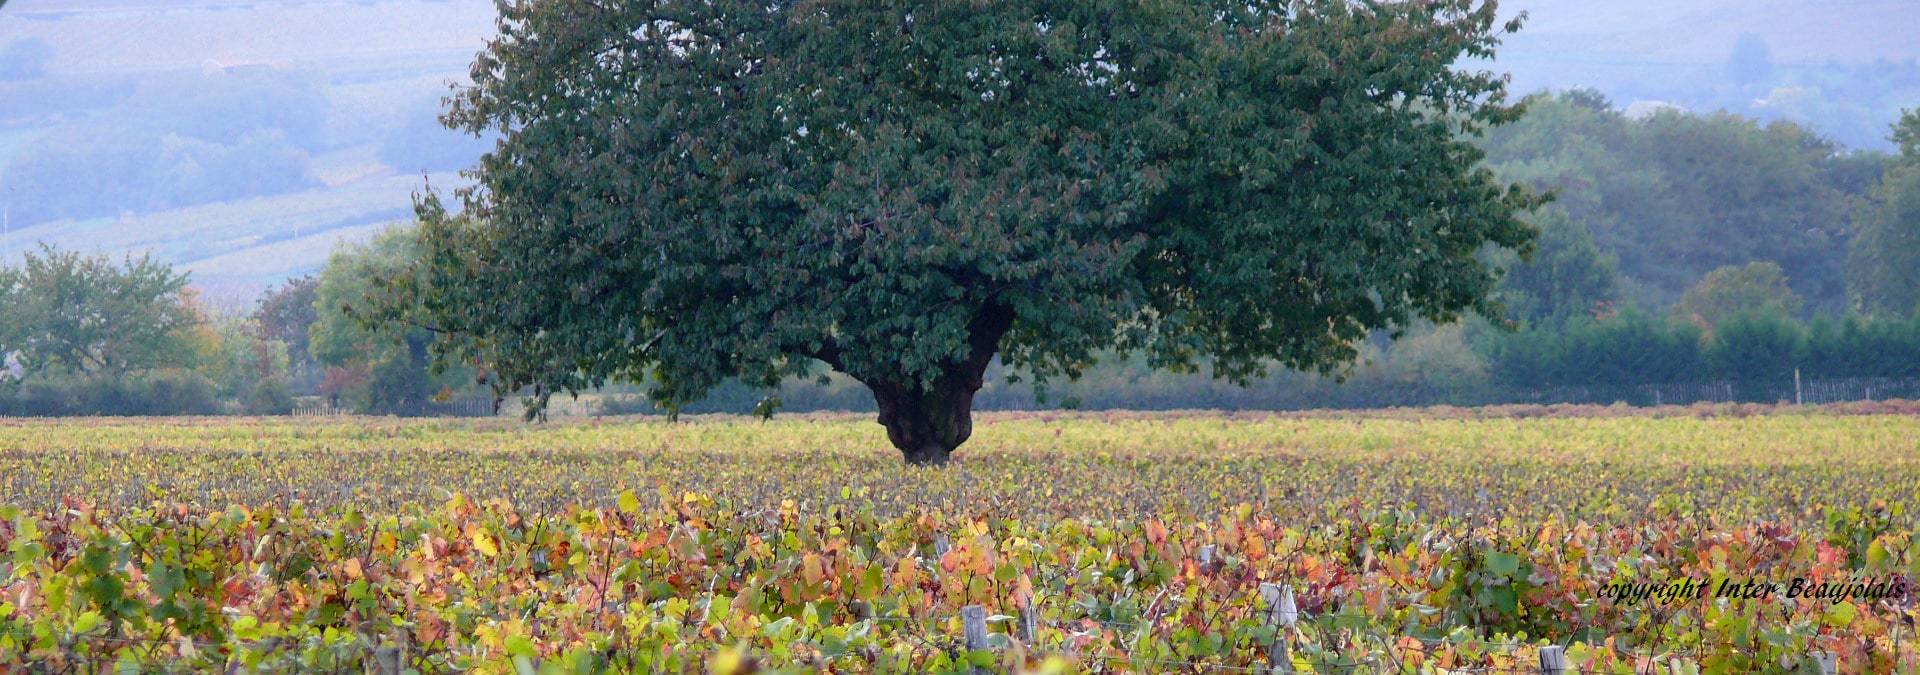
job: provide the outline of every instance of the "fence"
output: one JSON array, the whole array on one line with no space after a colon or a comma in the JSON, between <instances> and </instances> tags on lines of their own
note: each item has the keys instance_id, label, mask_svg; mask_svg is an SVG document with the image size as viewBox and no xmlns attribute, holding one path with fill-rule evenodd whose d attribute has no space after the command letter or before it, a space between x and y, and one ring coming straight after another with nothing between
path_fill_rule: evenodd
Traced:
<instances>
[{"instance_id":1,"label":"fence","mask_svg":"<svg viewBox=\"0 0 1920 675\"><path fill-rule=\"evenodd\" d=\"M373 414L391 414L404 417L492 417L499 413L492 398L483 396L467 396L444 401L414 402L397 406L393 409ZM324 398L309 397L296 400L291 415L305 417L327 417L357 414L355 410Z\"/></svg>"},{"instance_id":2,"label":"fence","mask_svg":"<svg viewBox=\"0 0 1920 675\"><path fill-rule=\"evenodd\" d=\"M1788 377L1784 378L1647 385L1534 388L1497 391L1485 403L1563 403L1602 404L1623 403L1636 406L1685 405L1695 403L1789 403L1818 404L1853 401L1920 398L1920 379L1884 378L1849 378L1814 380Z\"/></svg>"},{"instance_id":3,"label":"fence","mask_svg":"<svg viewBox=\"0 0 1920 675\"><path fill-rule=\"evenodd\" d=\"M1782 378L1653 384L1538 387L1489 386L1481 387L1444 387L1416 384L1394 387L1360 387L1258 383L1247 389L1202 380L1187 388L1133 388L1125 386L1076 393L1072 407L1090 410L1115 409L1152 410L1203 409L1248 410L1361 409L1444 405L1473 406L1517 404L1573 404L1655 406L1703 403L1797 403L1812 404L1891 399L1920 400L1920 378L1793 378ZM444 402L428 402L390 413L409 417L519 417L523 412L518 398L508 398L497 409L488 396L467 396ZM638 396L591 395L576 400L557 396L550 404L548 415L560 417L658 413ZM821 410L872 411L872 400L866 392L835 389L816 397L805 387L782 393L784 412L804 412ZM1052 409L1060 406L1035 404L1030 392L1008 388L983 390L975 401L978 410L1023 410ZM758 397L731 396L691 407L688 412L749 413ZM328 416L353 414L352 410L330 404L323 398L303 398L295 404L294 416Z\"/></svg>"}]
</instances>

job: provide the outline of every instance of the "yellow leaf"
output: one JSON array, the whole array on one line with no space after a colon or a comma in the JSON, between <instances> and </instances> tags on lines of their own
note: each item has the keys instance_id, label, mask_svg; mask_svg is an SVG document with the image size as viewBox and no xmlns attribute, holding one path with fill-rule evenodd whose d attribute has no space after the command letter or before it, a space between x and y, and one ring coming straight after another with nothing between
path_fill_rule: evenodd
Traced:
<instances>
[{"instance_id":1,"label":"yellow leaf","mask_svg":"<svg viewBox=\"0 0 1920 675\"><path fill-rule=\"evenodd\" d=\"M825 572L822 559L817 555L809 553L803 556L801 573L804 580L809 584L820 584L825 578Z\"/></svg>"},{"instance_id":2,"label":"yellow leaf","mask_svg":"<svg viewBox=\"0 0 1920 675\"><path fill-rule=\"evenodd\" d=\"M473 547L478 551L485 555L490 557L498 555L498 548L492 537L483 530L476 528L471 532L471 539Z\"/></svg>"}]
</instances>

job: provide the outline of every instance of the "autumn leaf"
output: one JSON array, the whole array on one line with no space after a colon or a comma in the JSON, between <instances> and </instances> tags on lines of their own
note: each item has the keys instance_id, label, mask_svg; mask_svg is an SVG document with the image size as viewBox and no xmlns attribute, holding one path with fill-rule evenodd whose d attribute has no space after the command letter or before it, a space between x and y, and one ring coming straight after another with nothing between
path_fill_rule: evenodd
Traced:
<instances>
[{"instance_id":1,"label":"autumn leaf","mask_svg":"<svg viewBox=\"0 0 1920 675\"><path fill-rule=\"evenodd\" d=\"M492 536L480 528L474 528L470 533L470 538L473 548L488 557L493 557L499 554L497 546Z\"/></svg>"}]
</instances>

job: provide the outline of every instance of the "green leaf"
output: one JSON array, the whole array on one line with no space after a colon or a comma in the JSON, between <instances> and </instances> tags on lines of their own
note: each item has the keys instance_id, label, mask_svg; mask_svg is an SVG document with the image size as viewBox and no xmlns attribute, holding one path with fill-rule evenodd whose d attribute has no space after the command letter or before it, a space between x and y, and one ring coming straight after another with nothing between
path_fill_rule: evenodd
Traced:
<instances>
[{"instance_id":1,"label":"green leaf","mask_svg":"<svg viewBox=\"0 0 1920 675\"><path fill-rule=\"evenodd\" d=\"M89 610L83 613L76 618L72 626L72 632L75 634L86 634L101 626L104 622L104 617L98 612Z\"/></svg>"},{"instance_id":2,"label":"green leaf","mask_svg":"<svg viewBox=\"0 0 1920 675\"><path fill-rule=\"evenodd\" d=\"M1845 628L1852 623L1857 614L1857 609L1854 604L1849 601L1844 601L1833 605L1824 613L1822 621L1825 625L1835 628Z\"/></svg>"},{"instance_id":3,"label":"green leaf","mask_svg":"<svg viewBox=\"0 0 1920 675\"><path fill-rule=\"evenodd\" d=\"M1486 567L1491 573L1504 577L1512 577L1518 572L1521 561L1519 555L1496 552L1491 552L1486 555Z\"/></svg>"},{"instance_id":4,"label":"green leaf","mask_svg":"<svg viewBox=\"0 0 1920 675\"><path fill-rule=\"evenodd\" d=\"M998 664L998 656L994 651L983 649L971 650L966 653L965 662L970 665L976 667L990 667Z\"/></svg>"}]
</instances>

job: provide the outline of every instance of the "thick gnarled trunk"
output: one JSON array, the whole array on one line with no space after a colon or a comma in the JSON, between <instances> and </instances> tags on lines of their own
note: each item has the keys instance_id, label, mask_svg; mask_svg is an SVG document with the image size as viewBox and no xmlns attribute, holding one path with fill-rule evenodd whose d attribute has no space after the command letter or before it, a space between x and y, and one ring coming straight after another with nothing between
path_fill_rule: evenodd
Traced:
<instances>
[{"instance_id":1,"label":"thick gnarled trunk","mask_svg":"<svg viewBox=\"0 0 1920 675\"><path fill-rule=\"evenodd\" d=\"M890 442L901 451L908 463L918 465L939 465L947 462L952 452L969 438L972 432L971 409L975 393L983 386L985 372L997 350L1000 338L1011 328L1013 310L1003 305L989 303L969 323L969 351L966 359L949 365L931 384L869 381L878 409L878 423L886 427Z\"/></svg>"},{"instance_id":2,"label":"thick gnarled trunk","mask_svg":"<svg viewBox=\"0 0 1920 675\"><path fill-rule=\"evenodd\" d=\"M971 402L981 384L964 382L950 383L951 376L944 376L932 391L916 388L910 389L890 384L879 384L872 387L878 410L878 422L886 427L889 441L901 451L908 463L919 465L945 464L953 451L971 436Z\"/></svg>"}]
</instances>

